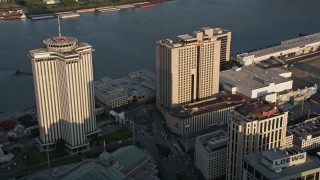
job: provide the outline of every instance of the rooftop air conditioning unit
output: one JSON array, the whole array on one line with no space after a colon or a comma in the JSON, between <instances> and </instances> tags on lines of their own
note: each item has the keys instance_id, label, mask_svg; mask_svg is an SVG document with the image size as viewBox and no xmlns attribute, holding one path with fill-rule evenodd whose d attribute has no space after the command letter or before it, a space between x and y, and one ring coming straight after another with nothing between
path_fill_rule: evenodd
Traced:
<instances>
[{"instance_id":1,"label":"rooftop air conditioning unit","mask_svg":"<svg viewBox=\"0 0 320 180\"><path fill-rule=\"evenodd\" d=\"M282 170L282 168L278 167L277 167L273 170L277 173L280 173Z\"/></svg>"}]
</instances>

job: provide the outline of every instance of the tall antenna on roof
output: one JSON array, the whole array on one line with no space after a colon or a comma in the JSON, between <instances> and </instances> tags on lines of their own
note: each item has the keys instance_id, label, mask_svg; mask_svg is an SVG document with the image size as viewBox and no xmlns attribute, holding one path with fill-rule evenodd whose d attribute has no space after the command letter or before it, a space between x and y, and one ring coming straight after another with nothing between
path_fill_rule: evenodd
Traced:
<instances>
[{"instance_id":1,"label":"tall antenna on roof","mask_svg":"<svg viewBox=\"0 0 320 180\"><path fill-rule=\"evenodd\" d=\"M59 37L61 37L60 23L60 16L58 14L58 25Z\"/></svg>"}]
</instances>

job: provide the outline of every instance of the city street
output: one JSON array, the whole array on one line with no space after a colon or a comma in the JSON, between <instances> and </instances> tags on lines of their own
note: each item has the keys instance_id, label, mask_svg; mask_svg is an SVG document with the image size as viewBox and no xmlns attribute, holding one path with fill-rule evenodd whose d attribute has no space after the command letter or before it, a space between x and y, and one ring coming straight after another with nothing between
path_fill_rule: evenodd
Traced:
<instances>
[{"instance_id":1,"label":"city street","mask_svg":"<svg viewBox=\"0 0 320 180\"><path fill-rule=\"evenodd\" d=\"M193 163L187 158L184 152L179 145L178 141L176 139L170 132L166 132L165 123L164 119L158 110L157 111L154 104L150 104L148 105L144 105L140 107L136 107L125 112L128 119L132 119L135 115L137 116L136 112L146 115L150 112L154 121L151 128L147 126L135 124L136 134L136 142L141 142L143 148L147 150L151 154L155 161L160 163L160 165L163 170L163 179L175 180L177 176L181 176L187 180L191 180L196 179L195 170L189 165ZM170 148L171 154L167 157L162 157L156 144L160 144ZM131 123L129 126L132 127ZM163 133L166 134L164 137Z\"/></svg>"}]
</instances>

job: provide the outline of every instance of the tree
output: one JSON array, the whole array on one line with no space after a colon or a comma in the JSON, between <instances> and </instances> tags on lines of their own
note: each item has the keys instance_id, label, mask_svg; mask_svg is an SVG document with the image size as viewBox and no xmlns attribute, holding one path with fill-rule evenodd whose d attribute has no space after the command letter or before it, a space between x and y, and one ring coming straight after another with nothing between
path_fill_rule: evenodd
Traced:
<instances>
[{"instance_id":1,"label":"tree","mask_svg":"<svg viewBox=\"0 0 320 180\"><path fill-rule=\"evenodd\" d=\"M33 119L32 115L28 114L26 114L18 118L19 123L25 127L29 127L37 124L37 121L33 120Z\"/></svg>"},{"instance_id":2,"label":"tree","mask_svg":"<svg viewBox=\"0 0 320 180\"><path fill-rule=\"evenodd\" d=\"M45 11L46 7L44 3L40 0L27 0L26 5L29 11L29 12L34 13L40 13Z\"/></svg>"},{"instance_id":3,"label":"tree","mask_svg":"<svg viewBox=\"0 0 320 180\"><path fill-rule=\"evenodd\" d=\"M171 149L168 147L161 144L158 144L157 142L156 146L160 152L161 155L165 157L168 157L171 153Z\"/></svg>"},{"instance_id":4,"label":"tree","mask_svg":"<svg viewBox=\"0 0 320 180\"><path fill-rule=\"evenodd\" d=\"M74 0L64 0L64 4L68 7L70 7L78 3Z\"/></svg>"}]
</instances>

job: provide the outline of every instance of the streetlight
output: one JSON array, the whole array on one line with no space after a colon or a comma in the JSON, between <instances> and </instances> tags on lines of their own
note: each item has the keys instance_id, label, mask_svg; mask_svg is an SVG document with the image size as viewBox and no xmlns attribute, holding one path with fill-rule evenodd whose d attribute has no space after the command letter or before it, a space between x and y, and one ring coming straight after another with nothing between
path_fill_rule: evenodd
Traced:
<instances>
[{"instance_id":1,"label":"streetlight","mask_svg":"<svg viewBox=\"0 0 320 180\"><path fill-rule=\"evenodd\" d=\"M10 170L11 172L11 167L9 166L8 165L9 175L9 179L11 179L11 173Z\"/></svg>"},{"instance_id":2,"label":"streetlight","mask_svg":"<svg viewBox=\"0 0 320 180\"><path fill-rule=\"evenodd\" d=\"M304 106L304 97L302 101L301 112L301 117L302 117Z\"/></svg>"},{"instance_id":3,"label":"streetlight","mask_svg":"<svg viewBox=\"0 0 320 180\"><path fill-rule=\"evenodd\" d=\"M47 147L46 150L47 148L47 153L48 163L48 167L50 170L50 164L49 151L49 145L47 143Z\"/></svg>"},{"instance_id":4,"label":"streetlight","mask_svg":"<svg viewBox=\"0 0 320 180\"><path fill-rule=\"evenodd\" d=\"M188 147L188 133L186 129L187 129L191 126L189 125L185 125L184 127L186 135L186 156L188 151L187 145Z\"/></svg>"},{"instance_id":5,"label":"streetlight","mask_svg":"<svg viewBox=\"0 0 320 180\"><path fill-rule=\"evenodd\" d=\"M133 124L133 146L135 143L135 129L134 124L135 120L134 119L132 120Z\"/></svg>"}]
</instances>

